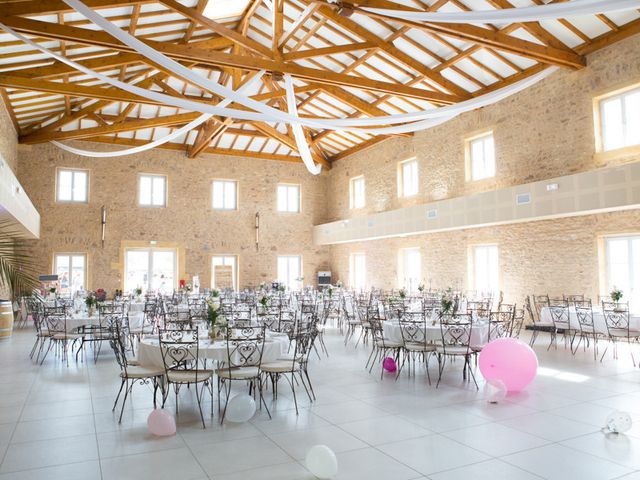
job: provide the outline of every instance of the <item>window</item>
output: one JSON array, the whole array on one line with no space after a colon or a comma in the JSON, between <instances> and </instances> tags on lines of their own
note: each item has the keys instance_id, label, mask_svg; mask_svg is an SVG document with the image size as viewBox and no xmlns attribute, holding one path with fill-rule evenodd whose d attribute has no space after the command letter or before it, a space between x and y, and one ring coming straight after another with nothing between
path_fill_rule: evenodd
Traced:
<instances>
[{"instance_id":1,"label":"window","mask_svg":"<svg viewBox=\"0 0 640 480\"><path fill-rule=\"evenodd\" d=\"M638 87L615 95L604 98L599 101L599 108L601 139L602 144L600 149L607 151L640 144L640 87Z\"/></svg>"},{"instance_id":2,"label":"window","mask_svg":"<svg viewBox=\"0 0 640 480\"><path fill-rule=\"evenodd\" d=\"M300 185L284 184L279 184L277 188L278 205L277 206L279 212L285 212L296 213L300 211Z\"/></svg>"},{"instance_id":3,"label":"window","mask_svg":"<svg viewBox=\"0 0 640 480\"><path fill-rule=\"evenodd\" d=\"M350 179L350 208L355 209L363 208L365 205L365 183L364 176L361 176Z\"/></svg>"},{"instance_id":4,"label":"window","mask_svg":"<svg viewBox=\"0 0 640 480\"><path fill-rule=\"evenodd\" d=\"M350 256L350 284L352 288L358 291L366 290L366 259L365 254L361 253L355 253Z\"/></svg>"},{"instance_id":5,"label":"window","mask_svg":"<svg viewBox=\"0 0 640 480\"><path fill-rule=\"evenodd\" d=\"M213 189L212 202L213 209L220 210L236 210L237 206L237 182L228 180L213 180Z\"/></svg>"},{"instance_id":6,"label":"window","mask_svg":"<svg viewBox=\"0 0 640 480\"><path fill-rule=\"evenodd\" d=\"M301 256L293 255L295 256L278 256L277 263L277 274L278 282L284 285L290 290L298 290L301 286L302 282L301 278L302 266L302 260Z\"/></svg>"},{"instance_id":7,"label":"window","mask_svg":"<svg viewBox=\"0 0 640 480\"><path fill-rule=\"evenodd\" d=\"M498 251L497 245L477 245L472 248L473 261L472 264L472 271L470 277L474 280L473 288L479 293L495 292L499 290L499 274Z\"/></svg>"},{"instance_id":8,"label":"window","mask_svg":"<svg viewBox=\"0 0 640 480\"><path fill-rule=\"evenodd\" d=\"M88 200L88 171L82 170L73 170L59 169L57 177L57 195L56 197L58 202L71 202L86 203Z\"/></svg>"},{"instance_id":9,"label":"window","mask_svg":"<svg viewBox=\"0 0 640 480\"><path fill-rule=\"evenodd\" d=\"M495 176L495 154L493 133L489 133L468 140L467 145L468 169L470 174L467 178L473 181L493 177Z\"/></svg>"},{"instance_id":10,"label":"window","mask_svg":"<svg viewBox=\"0 0 640 480\"><path fill-rule=\"evenodd\" d=\"M125 249L125 291L130 292L136 288L141 288L144 292L151 290L162 293L169 293L173 292L176 286L177 256L177 251L173 249L147 248L142 248L138 249Z\"/></svg>"},{"instance_id":11,"label":"window","mask_svg":"<svg viewBox=\"0 0 640 480\"><path fill-rule=\"evenodd\" d=\"M421 280L421 256L419 248L407 248L400 251L399 280L399 284L401 288L405 288L409 292L417 291L419 285Z\"/></svg>"},{"instance_id":12,"label":"window","mask_svg":"<svg viewBox=\"0 0 640 480\"><path fill-rule=\"evenodd\" d=\"M162 175L151 175L145 174L139 176L139 205L143 206L164 207L166 206L166 176Z\"/></svg>"},{"instance_id":13,"label":"window","mask_svg":"<svg viewBox=\"0 0 640 480\"><path fill-rule=\"evenodd\" d=\"M60 285L61 293L73 295L78 291L86 290L86 254L56 254L54 258L54 273L58 275Z\"/></svg>"},{"instance_id":14,"label":"window","mask_svg":"<svg viewBox=\"0 0 640 480\"><path fill-rule=\"evenodd\" d=\"M217 289L225 289L230 288L238 291L237 260L237 256L231 255L216 255L212 257L212 266L211 287Z\"/></svg>"},{"instance_id":15,"label":"window","mask_svg":"<svg viewBox=\"0 0 640 480\"><path fill-rule=\"evenodd\" d=\"M412 196L418 194L418 165L417 160L413 159L399 163L399 197L405 197Z\"/></svg>"},{"instance_id":16,"label":"window","mask_svg":"<svg viewBox=\"0 0 640 480\"><path fill-rule=\"evenodd\" d=\"M629 236L609 237L605 238L607 292L613 291L614 287L620 289L623 293L623 297L622 301L630 301L630 310L635 310L640 304L638 297L640 292L640 235Z\"/></svg>"}]
</instances>

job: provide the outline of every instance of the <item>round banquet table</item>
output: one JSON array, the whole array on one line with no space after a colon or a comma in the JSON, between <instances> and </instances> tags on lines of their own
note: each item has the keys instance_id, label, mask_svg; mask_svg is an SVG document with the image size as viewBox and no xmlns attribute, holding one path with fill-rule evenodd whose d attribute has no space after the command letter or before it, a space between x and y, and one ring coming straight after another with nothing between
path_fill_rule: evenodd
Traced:
<instances>
[{"instance_id":1,"label":"round banquet table","mask_svg":"<svg viewBox=\"0 0 640 480\"><path fill-rule=\"evenodd\" d=\"M155 367L164 368L164 365L160 348L158 335L146 335L141 340L138 346L137 360L142 367ZM289 344L289 339L287 335L282 335L270 332L267 332L267 338L264 343L264 348L262 356L262 362L265 363L275 361L287 352ZM226 340L218 340L212 341L206 337L199 340L199 357L223 362L227 362L227 344Z\"/></svg>"},{"instance_id":2,"label":"round banquet table","mask_svg":"<svg viewBox=\"0 0 640 480\"><path fill-rule=\"evenodd\" d=\"M471 346L482 346L488 343L489 331L489 326L488 322L478 323L472 325L471 340ZM403 343L402 331L399 323L390 321L383 321L383 328L384 338L391 342L399 343ZM442 338L441 328L439 322L434 325L427 323L426 328L425 337L428 342L441 343Z\"/></svg>"},{"instance_id":3,"label":"round banquet table","mask_svg":"<svg viewBox=\"0 0 640 480\"><path fill-rule=\"evenodd\" d=\"M82 311L68 316L66 320L66 328L67 332L72 332L86 326L100 326L100 318L97 312L93 316L89 316L88 312L82 312ZM143 322L143 312L138 312L136 313L129 313L129 325L132 329L141 327Z\"/></svg>"}]
</instances>

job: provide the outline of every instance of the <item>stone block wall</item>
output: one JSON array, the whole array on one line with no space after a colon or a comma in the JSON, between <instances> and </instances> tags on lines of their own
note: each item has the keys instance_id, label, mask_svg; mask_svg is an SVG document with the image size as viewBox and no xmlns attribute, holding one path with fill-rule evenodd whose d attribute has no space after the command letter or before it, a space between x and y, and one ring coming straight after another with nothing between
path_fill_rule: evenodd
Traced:
<instances>
[{"instance_id":1,"label":"stone block wall","mask_svg":"<svg viewBox=\"0 0 640 480\"><path fill-rule=\"evenodd\" d=\"M241 287L273 280L277 274L276 264L278 255L299 254L303 256L303 273L307 281L313 280L317 271L329 268L328 247L313 246L311 226L326 221L325 197L326 179L310 176L302 164L235 157L204 155L192 160L179 152L156 150L128 157L88 158L65 152L55 146L48 145L20 146L20 181L42 217L41 240L33 242L33 254L40 262L42 272L52 272L54 252L79 252L88 254L89 288L121 289L121 242L173 242L185 251L185 277L199 275L202 287L211 285L211 256L215 254L237 255L239 260L239 279ZM89 200L88 204L63 204L55 202L56 169L61 167L88 169L90 174ZM166 174L168 181L167 208L144 208L137 205L138 173ZM238 210L220 212L211 209L212 182L213 178L232 179L238 182ZM278 182L301 184L302 210L299 214L277 213L276 208L276 191ZM106 246L101 246L101 207L107 206ZM260 249L256 252L254 223L256 212L260 213ZM110 148L104 144L76 143L89 151Z\"/></svg>"},{"instance_id":2,"label":"stone block wall","mask_svg":"<svg viewBox=\"0 0 640 480\"><path fill-rule=\"evenodd\" d=\"M628 162L640 161L640 148L624 150L613 155L601 155L596 152L594 113L594 97L640 82L640 35L636 35L588 56L588 67L578 71L561 70L534 86L493 105L464 114L440 126L417 133L411 138L394 138L336 162L328 175L329 221L335 221L443 199L463 196ZM398 256L400 248L421 247L423 278L435 288L457 287L468 288L468 251L471 244L494 243L499 246L501 285L508 300L520 302L525 294L538 293L585 293L595 300L606 287L600 284L600 265L598 259L598 241L603 235L640 232L640 211L630 211L526 223L336 245L331 246L331 264L336 278L347 284L349 280L349 254L366 253L368 285L382 288L398 288ZM465 139L484 130L493 130L496 150L496 176L489 179L469 183L465 177ZM411 198L398 198L397 175L398 162L413 157L417 159L419 167L419 194ZM358 210L349 209L349 179L360 175L365 177L366 207Z\"/></svg>"}]
</instances>

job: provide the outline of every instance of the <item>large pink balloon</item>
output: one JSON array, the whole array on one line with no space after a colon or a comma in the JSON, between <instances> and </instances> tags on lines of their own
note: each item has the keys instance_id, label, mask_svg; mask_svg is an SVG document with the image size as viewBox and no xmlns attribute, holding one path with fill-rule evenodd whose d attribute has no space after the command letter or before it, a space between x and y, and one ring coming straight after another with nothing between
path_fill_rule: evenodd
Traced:
<instances>
[{"instance_id":1,"label":"large pink balloon","mask_svg":"<svg viewBox=\"0 0 640 480\"><path fill-rule=\"evenodd\" d=\"M480 354L479 363L480 371L486 380L498 379L502 381L510 392L518 392L531 383L535 377L537 372L538 362L536 354L526 343L514 338L499 338L484 346Z\"/></svg>"},{"instance_id":2,"label":"large pink balloon","mask_svg":"<svg viewBox=\"0 0 640 480\"><path fill-rule=\"evenodd\" d=\"M173 415L168 411L164 409L154 409L148 417L147 422L149 431L156 436L170 436L176 434L176 424Z\"/></svg>"}]
</instances>

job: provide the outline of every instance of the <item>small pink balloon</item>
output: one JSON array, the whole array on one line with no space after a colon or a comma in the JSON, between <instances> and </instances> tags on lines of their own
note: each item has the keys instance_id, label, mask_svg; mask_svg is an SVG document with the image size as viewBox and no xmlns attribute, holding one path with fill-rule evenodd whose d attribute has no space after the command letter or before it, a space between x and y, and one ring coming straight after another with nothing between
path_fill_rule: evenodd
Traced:
<instances>
[{"instance_id":1,"label":"small pink balloon","mask_svg":"<svg viewBox=\"0 0 640 480\"><path fill-rule=\"evenodd\" d=\"M396 363L394 359L390 357L386 357L383 361L383 368L388 372L392 373L396 371L397 367Z\"/></svg>"},{"instance_id":2,"label":"small pink balloon","mask_svg":"<svg viewBox=\"0 0 640 480\"><path fill-rule=\"evenodd\" d=\"M154 409L148 417L147 422L149 431L154 435L159 436L170 436L176 434L176 424L173 416L167 409Z\"/></svg>"},{"instance_id":3,"label":"small pink balloon","mask_svg":"<svg viewBox=\"0 0 640 480\"><path fill-rule=\"evenodd\" d=\"M523 389L532 382L537 373L538 361L536 354L526 343L514 338L499 338L484 346L480 354L479 367L482 374L487 381L495 379L502 381L506 387L508 392L517 392Z\"/></svg>"}]
</instances>

